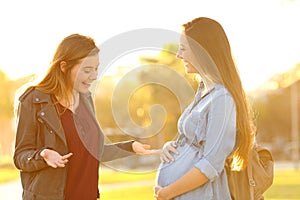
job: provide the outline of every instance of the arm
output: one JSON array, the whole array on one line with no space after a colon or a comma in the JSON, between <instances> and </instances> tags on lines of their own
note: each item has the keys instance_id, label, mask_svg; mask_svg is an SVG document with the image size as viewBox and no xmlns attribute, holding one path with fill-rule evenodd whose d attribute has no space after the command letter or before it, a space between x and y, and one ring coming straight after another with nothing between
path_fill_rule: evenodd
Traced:
<instances>
[{"instance_id":1,"label":"arm","mask_svg":"<svg viewBox=\"0 0 300 200\"><path fill-rule=\"evenodd\" d=\"M159 200L168 200L185 193L190 191L204 184L209 180L198 168L194 167L183 176L175 182L164 188L160 187L157 187L155 197Z\"/></svg>"},{"instance_id":2,"label":"arm","mask_svg":"<svg viewBox=\"0 0 300 200\"><path fill-rule=\"evenodd\" d=\"M101 159L102 162L112 161L113 160L129 156L133 154L132 145L133 141L124 141L126 142L122 142L111 144L105 144L103 149L103 153Z\"/></svg>"},{"instance_id":3,"label":"arm","mask_svg":"<svg viewBox=\"0 0 300 200\"><path fill-rule=\"evenodd\" d=\"M29 95L25 100L26 102L21 101L18 108L17 128L15 148L14 156L14 160L15 166L19 169L23 171L30 172L40 170L48 166L47 165L43 158L40 154L44 149L44 147L38 145L38 140L37 136L39 131L38 124L35 114L36 110L31 102L31 98L28 98L32 95Z\"/></svg>"},{"instance_id":4,"label":"arm","mask_svg":"<svg viewBox=\"0 0 300 200\"><path fill-rule=\"evenodd\" d=\"M149 155L159 154L160 150L153 149L149 149L152 147L149 145L140 143L140 142L135 141L131 140L132 141L128 141L111 144L104 145L104 152L102 156L101 161L104 162L111 161L116 159L126 157L134 154Z\"/></svg>"},{"instance_id":5,"label":"arm","mask_svg":"<svg viewBox=\"0 0 300 200\"><path fill-rule=\"evenodd\" d=\"M233 149L235 142L235 136L236 132L235 125L236 122L235 117L235 107L233 99L228 95L222 95L213 100L211 104L208 118L208 122L205 145L204 150L204 155L202 159L189 171L179 179L175 182L164 188L158 188L156 193L157 199L161 200L165 199L169 199L187 192L192 190L206 183L206 182L215 180L217 178L224 168L225 160L230 153Z\"/></svg>"}]
</instances>

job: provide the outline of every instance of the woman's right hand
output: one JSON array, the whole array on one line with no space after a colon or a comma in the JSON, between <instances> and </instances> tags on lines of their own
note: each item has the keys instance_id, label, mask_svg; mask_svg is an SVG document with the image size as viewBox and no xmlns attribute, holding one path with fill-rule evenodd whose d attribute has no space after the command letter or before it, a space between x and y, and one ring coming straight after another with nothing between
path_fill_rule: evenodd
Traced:
<instances>
[{"instance_id":1,"label":"woman's right hand","mask_svg":"<svg viewBox=\"0 0 300 200\"><path fill-rule=\"evenodd\" d=\"M171 153L179 155L177 154L179 154L176 148L177 148L176 142L174 141L168 141L170 142L166 142L163 147L162 150L160 158L162 162L173 162L174 160L174 158L172 154Z\"/></svg>"},{"instance_id":2,"label":"woman's right hand","mask_svg":"<svg viewBox=\"0 0 300 200\"><path fill-rule=\"evenodd\" d=\"M54 167L52 168L62 167L60 168L65 167L65 165L68 161L68 157L69 159L72 155L72 153L68 153L68 154L62 156L57 152L53 150L48 149L44 149L40 154L49 166Z\"/></svg>"}]
</instances>

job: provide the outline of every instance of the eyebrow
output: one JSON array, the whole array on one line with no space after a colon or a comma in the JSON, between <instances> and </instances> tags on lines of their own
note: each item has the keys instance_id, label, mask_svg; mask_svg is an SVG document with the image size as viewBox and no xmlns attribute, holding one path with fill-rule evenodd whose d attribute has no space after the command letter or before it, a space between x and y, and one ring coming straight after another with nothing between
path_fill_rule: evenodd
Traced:
<instances>
[{"instance_id":1,"label":"eyebrow","mask_svg":"<svg viewBox=\"0 0 300 200\"><path fill-rule=\"evenodd\" d=\"M86 69L87 68L95 68L94 66L85 66L81 67ZM98 63L96 66L96 68L100 65Z\"/></svg>"}]
</instances>

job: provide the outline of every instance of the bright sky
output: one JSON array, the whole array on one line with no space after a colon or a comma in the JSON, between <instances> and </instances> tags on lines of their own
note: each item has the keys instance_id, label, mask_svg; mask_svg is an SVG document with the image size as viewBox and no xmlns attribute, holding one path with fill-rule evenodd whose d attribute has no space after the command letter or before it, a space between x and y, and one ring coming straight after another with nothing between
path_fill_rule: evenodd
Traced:
<instances>
[{"instance_id":1,"label":"bright sky","mask_svg":"<svg viewBox=\"0 0 300 200\"><path fill-rule=\"evenodd\" d=\"M197 17L204 16L214 18L222 24L229 38L245 89L250 90L262 83L275 73L283 72L300 62L300 30L298 26L300 19L300 0L216 0L175 0L127 1L107 0L86 0L82 1L70 0L53 0L49 1L31 0L12 0L0 2L0 56L0 68L12 79L35 73L40 73L46 70L57 45L66 36L73 33L79 33L93 37L99 45L117 34L140 28L160 28L181 32L181 25Z\"/></svg>"}]
</instances>

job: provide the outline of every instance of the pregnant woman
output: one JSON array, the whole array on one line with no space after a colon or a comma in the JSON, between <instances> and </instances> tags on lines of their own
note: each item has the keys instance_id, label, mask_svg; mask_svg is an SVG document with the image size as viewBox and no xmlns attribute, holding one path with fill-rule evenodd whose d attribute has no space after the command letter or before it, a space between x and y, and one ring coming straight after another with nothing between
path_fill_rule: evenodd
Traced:
<instances>
[{"instance_id":1,"label":"pregnant woman","mask_svg":"<svg viewBox=\"0 0 300 200\"><path fill-rule=\"evenodd\" d=\"M155 196L157 200L166 200L170 199L183 200L224 200L231 199L227 181L226 172L224 169L225 162L228 156L232 155L233 161L231 164L232 168L241 169L247 165L248 157L248 153L252 145L254 129L250 109L241 82L238 72L233 60L228 39L223 29L219 23L212 19L201 17L183 25L183 31L181 35L179 49L176 56L183 61L185 67L186 73L194 73L200 76L201 80L193 102L184 111L178 121L178 136L177 140L168 142L164 145L161 157L163 161L158 170L155 191Z\"/></svg>"}]
</instances>

